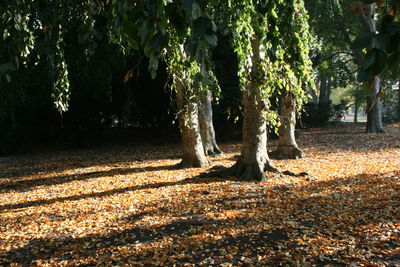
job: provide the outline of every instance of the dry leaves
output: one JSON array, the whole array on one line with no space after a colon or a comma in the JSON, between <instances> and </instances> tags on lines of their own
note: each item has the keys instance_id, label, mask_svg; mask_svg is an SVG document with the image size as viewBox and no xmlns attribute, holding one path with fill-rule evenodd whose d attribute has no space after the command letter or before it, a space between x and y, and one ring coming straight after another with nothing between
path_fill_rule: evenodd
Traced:
<instances>
[{"instance_id":1,"label":"dry leaves","mask_svg":"<svg viewBox=\"0 0 400 267\"><path fill-rule=\"evenodd\" d=\"M304 159L273 162L279 169L297 172L309 172L309 177L280 176L263 183L216 179L202 179L195 176L208 169L173 170L169 168L180 161L177 146L106 147L89 150L53 152L0 159L0 265L20 265L61 266L86 264L93 265L177 265L262 266L271 265L294 266L400 266L400 125L392 125L386 135L366 135L360 126L344 126L328 129L304 130L298 140L308 156ZM239 144L225 144L225 156L212 159L212 165L231 165L240 150Z\"/></svg>"}]
</instances>

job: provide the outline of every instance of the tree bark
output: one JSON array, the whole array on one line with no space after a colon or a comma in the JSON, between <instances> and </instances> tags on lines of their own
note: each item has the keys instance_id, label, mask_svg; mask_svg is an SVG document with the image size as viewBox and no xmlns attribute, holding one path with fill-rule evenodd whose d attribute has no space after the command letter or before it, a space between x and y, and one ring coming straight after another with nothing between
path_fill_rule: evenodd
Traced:
<instances>
[{"instance_id":1,"label":"tree bark","mask_svg":"<svg viewBox=\"0 0 400 267\"><path fill-rule=\"evenodd\" d=\"M328 80L326 76L324 75L321 76L320 84L320 88L319 103L321 105L325 105L329 103L329 93Z\"/></svg>"},{"instance_id":2,"label":"tree bark","mask_svg":"<svg viewBox=\"0 0 400 267\"><path fill-rule=\"evenodd\" d=\"M322 73L320 78L319 97L318 109L317 124L321 124L324 125L328 123L330 118L331 113L330 98L330 88L329 79L327 75L323 73Z\"/></svg>"},{"instance_id":3,"label":"tree bark","mask_svg":"<svg viewBox=\"0 0 400 267\"><path fill-rule=\"evenodd\" d=\"M270 171L279 172L271 165L267 150L267 132L266 121L263 114L266 110L266 106L265 102L260 95L259 84L255 79L249 78L249 79L243 94L243 106L244 110L243 121L243 136L241 154L236 163L232 167L212 174L224 177L231 176L235 176L243 180L255 180L264 181L266 178L264 171ZM253 40L252 44L253 54L253 63L251 73L253 74L257 73L260 60L259 51L259 43L257 40Z\"/></svg>"},{"instance_id":4,"label":"tree bark","mask_svg":"<svg viewBox=\"0 0 400 267\"><path fill-rule=\"evenodd\" d=\"M200 132L204 149L205 155L214 156L222 154L222 152L219 147L216 141L216 138L213 123L212 100L212 96L211 92L205 92L201 95L200 100L201 104L199 108L199 118Z\"/></svg>"},{"instance_id":5,"label":"tree bark","mask_svg":"<svg viewBox=\"0 0 400 267\"><path fill-rule=\"evenodd\" d=\"M241 154L234 166L228 169L227 174L234 175L243 180L255 180L264 181L266 178L264 171L267 170L276 170L271 166L267 151L267 145L266 122L263 115L264 107L262 101L257 100L255 95L250 90L243 95L244 114L243 121L243 137ZM254 87L254 84L250 84L249 87Z\"/></svg>"},{"instance_id":6,"label":"tree bark","mask_svg":"<svg viewBox=\"0 0 400 267\"><path fill-rule=\"evenodd\" d=\"M186 168L197 167L203 167L209 165L204 151L200 133L199 125L198 112L198 107L197 103L189 103L185 108L185 88L182 83L178 82L176 86L176 97L178 110L179 126L181 132L181 136L183 149L182 160L178 167Z\"/></svg>"},{"instance_id":7,"label":"tree bark","mask_svg":"<svg viewBox=\"0 0 400 267\"><path fill-rule=\"evenodd\" d=\"M281 159L295 159L302 158L303 156L302 150L300 150L295 139L296 112L296 106L293 95L292 93L285 90L282 95L280 103L280 109L279 113L280 119L281 124L278 130L279 138L278 145L277 149L270 154L272 158Z\"/></svg>"},{"instance_id":8,"label":"tree bark","mask_svg":"<svg viewBox=\"0 0 400 267\"><path fill-rule=\"evenodd\" d=\"M356 100L354 108L354 122L357 123L358 121L358 116L359 104Z\"/></svg>"},{"instance_id":9,"label":"tree bark","mask_svg":"<svg viewBox=\"0 0 400 267\"><path fill-rule=\"evenodd\" d=\"M312 101L314 105L316 105L320 102L319 101L317 94L315 90L311 90Z\"/></svg>"},{"instance_id":10,"label":"tree bark","mask_svg":"<svg viewBox=\"0 0 400 267\"><path fill-rule=\"evenodd\" d=\"M380 79L377 75L374 78L373 84L374 83L372 92L371 93L367 100L367 133L383 133L384 131L382 121L382 104L379 97L380 87Z\"/></svg>"},{"instance_id":11,"label":"tree bark","mask_svg":"<svg viewBox=\"0 0 400 267\"><path fill-rule=\"evenodd\" d=\"M367 133L380 133L384 132L382 121L382 104L379 97L380 87L380 79L378 75L373 78L373 89L370 95L367 99ZM375 33L377 31L376 22L375 15L376 17L376 11L372 9L370 4L370 14L366 14L364 10L364 5L360 5L359 9L360 11L362 22L364 26L366 32L371 32Z\"/></svg>"}]
</instances>

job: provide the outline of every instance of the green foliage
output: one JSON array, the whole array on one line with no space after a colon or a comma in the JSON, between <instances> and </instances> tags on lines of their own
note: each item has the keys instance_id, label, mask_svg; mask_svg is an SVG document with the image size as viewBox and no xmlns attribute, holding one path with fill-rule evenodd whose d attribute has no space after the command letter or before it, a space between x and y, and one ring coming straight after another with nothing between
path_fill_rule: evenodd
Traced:
<instances>
[{"instance_id":1,"label":"green foliage","mask_svg":"<svg viewBox=\"0 0 400 267\"><path fill-rule=\"evenodd\" d=\"M355 40L353 44L356 49L369 49L363 61L359 75L359 80L364 81L370 80L374 76L386 72L390 73L393 79L400 77L400 13L400 6L398 1L391 0L387 1L363 1L365 4L375 6L380 9L380 19L377 32L368 32L361 35Z\"/></svg>"},{"instance_id":2,"label":"green foliage","mask_svg":"<svg viewBox=\"0 0 400 267\"><path fill-rule=\"evenodd\" d=\"M275 1L259 2L255 4L251 1L230 1L228 5L231 9L229 26L232 30L233 46L238 57L239 67L238 73L243 90L250 81L258 83L258 94L264 102L267 109L265 115L267 120L276 125L277 114L270 109L270 98L284 89L294 93L299 109L306 100L305 89L314 86L312 75L311 62L309 58L310 41L310 35L308 30L307 13L304 7L303 1Z\"/></svg>"},{"instance_id":3,"label":"green foliage","mask_svg":"<svg viewBox=\"0 0 400 267\"><path fill-rule=\"evenodd\" d=\"M312 45L312 58L314 67L320 76L328 77L333 81L331 88L352 86L356 81L354 73L358 70L358 60L363 56L354 52L351 46L352 42L358 35L362 33L362 29L360 21L352 8L356 1L350 0L335 1L315 0L305 0L306 6L310 16L310 30L313 33L315 41Z\"/></svg>"},{"instance_id":4,"label":"green foliage","mask_svg":"<svg viewBox=\"0 0 400 267\"><path fill-rule=\"evenodd\" d=\"M33 1L25 0L19 1L2 1L0 4L0 29L1 37L0 48L2 52L0 55L0 79L3 79L9 82L11 81L10 72L17 70L22 65L26 65L27 61L27 58L34 46L34 39L32 27L32 17L31 12L34 7Z\"/></svg>"},{"instance_id":5,"label":"green foliage","mask_svg":"<svg viewBox=\"0 0 400 267\"><path fill-rule=\"evenodd\" d=\"M309 59L310 39L306 12L302 0L278 1L250 1L158 0L131 1L127 0L92 1L59 1L8 0L0 2L0 73L2 104L0 108L1 123L18 125L18 114L24 104L28 89L15 81L25 71L29 72L38 65L42 67L40 71L43 79L43 95L46 103L52 98L54 107L51 111L53 115L57 111L72 122L80 110L84 119L77 124L90 128L89 120L96 128L112 112L110 106L118 106L113 101L115 94L115 71L117 63L111 61L113 57L123 58L135 55L139 58L147 57L148 67L154 77L161 65L168 71L174 88L178 82L185 85L185 104L197 102L200 94L206 90L212 91L217 98L220 93L219 83L214 72L215 64L211 52L218 44L218 32L230 36L229 41L237 57L237 76L243 92L247 92L250 81L258 85L254 92L265 106L265 118L273 124L278 116L270 109L270 98L278 95L283 90L289 90L294 94L299 108L306 100L305 90L313 86L311 64ZM132 112L135 101L129 96L120 106L130 107ZM134 95L126 90L119 95ZM128 63L123 59L121 65L125 67ZM237 112L232 112L232 116L237 117Z\"/></svg>"}]
</instances>

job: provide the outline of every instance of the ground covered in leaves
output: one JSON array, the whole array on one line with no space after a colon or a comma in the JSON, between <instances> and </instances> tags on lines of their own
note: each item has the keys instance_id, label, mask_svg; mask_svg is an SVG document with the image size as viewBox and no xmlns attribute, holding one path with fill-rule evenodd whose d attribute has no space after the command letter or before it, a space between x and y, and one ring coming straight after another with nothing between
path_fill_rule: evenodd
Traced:
<instances>
[{"instance_id":1,"label":"ground covered in leaves","mask_svg":"<svg viewBox=\"0 0 400 267\"><path fill-rule=\"evenodd\" d=\"M174 170L169 168L179 162L179 147L174 145L154 146L111 146L93 149L46 152L0 159L0 265L74 266L79 265L146 265L191 266L195 265L236 266L400 266L400 124L392 125L384 135L366 135L362 125L348 124L325 129L302 130L298 140L307 155L304 159L272 162L280 169L308 173L306 177L267 174L270 179L264 183L238 181L234 179L202 178L196 177L209 168ZM224 144L225 155L212 159L212 167L219 164L232 165L240 150L240 144Z\"/></svg>"}]
</instances>

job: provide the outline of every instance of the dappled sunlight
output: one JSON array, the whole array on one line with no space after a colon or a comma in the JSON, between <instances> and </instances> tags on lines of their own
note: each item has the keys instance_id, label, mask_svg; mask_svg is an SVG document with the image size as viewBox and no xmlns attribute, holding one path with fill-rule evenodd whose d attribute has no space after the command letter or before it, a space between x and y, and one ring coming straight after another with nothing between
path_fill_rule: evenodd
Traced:
<instances>
[{"instance_id":1,"label":"dappled sunlight","mask_svg":"<svg viewBox=\"0 0 400 267\"><path fill-rule=\"evenodd\" d=\"M145 263L163 265L191 263L210 265L236 263L240 265L254 264L262 266L277 264L289 265L320 264L390 264L399 260L400 200L400 181L398 144L383 138L374 139L376 146L393 147L383 150L364 151L364 143L355 142L348 150L333 150L325 154L315 148L320 146L320 134L310 132L300 136L299 143L307 142L305 158L296 160L272 161L281 170L309 173L304 178L268 173L266 182L243 182L236 179L202 178L197 177L208 168L178 170L173 168L179 161L178 149L167 157L162 155L163 148L150 157L128 153L120 157L121 163L112 160L95 164L94 158L85 163L85 154L78 160L79 153L73 151L76 164L68 164L68 153L63 154L64 158L44 159L49 166L41 165L45 170L24 175L24 165L30 162L13 162L14 168L22 171L8 176L0 190L0 263L16 263L36 265L123 264L139 265ZM225 155L210 159L212 166L233 164L240 148L239 144L222 145ZM103 154L111 159L115 150L99 150L95 157L104 160ZM340 142L342 135L332 134L332 138ZM62 165L67 163L70 167L62 169ZM129 161L129 157L142 159Z\"/></svg>"}]
</instances>

